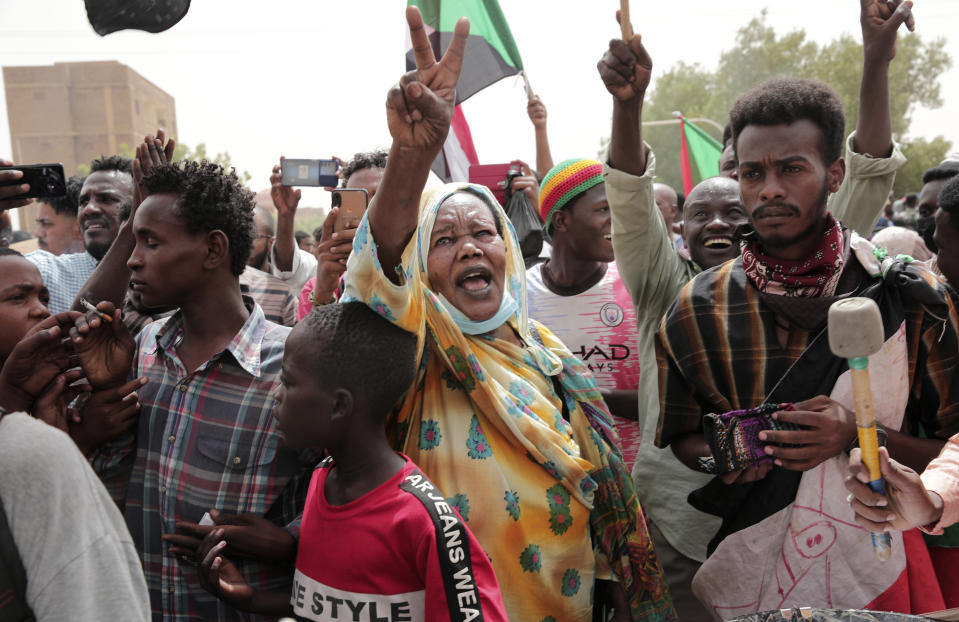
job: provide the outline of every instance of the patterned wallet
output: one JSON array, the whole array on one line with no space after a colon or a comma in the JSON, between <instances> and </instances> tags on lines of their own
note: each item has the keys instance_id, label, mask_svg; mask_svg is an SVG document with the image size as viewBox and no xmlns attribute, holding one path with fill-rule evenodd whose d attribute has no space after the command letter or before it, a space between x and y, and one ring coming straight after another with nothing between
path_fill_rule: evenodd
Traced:
<instances>
[{"instance_id":1,"label":"patterned wallet","mask_svg":"<svg viewBox=\"0 0 959 622\"><path fill-rule=\"evenodd\" d=\"M759 432L766 430L800 430L798 425L773 420L772 414L779 411L794 410L791 402L781 404L764 404L756 408L732 411L720 414L707 414L704 418L704 434L712 452L712 458L700 458L700 469L708 473L720 474L766 463L772 463L774 459L763 452L765 443L758 438Z\"/></svg>"}]
</instances>

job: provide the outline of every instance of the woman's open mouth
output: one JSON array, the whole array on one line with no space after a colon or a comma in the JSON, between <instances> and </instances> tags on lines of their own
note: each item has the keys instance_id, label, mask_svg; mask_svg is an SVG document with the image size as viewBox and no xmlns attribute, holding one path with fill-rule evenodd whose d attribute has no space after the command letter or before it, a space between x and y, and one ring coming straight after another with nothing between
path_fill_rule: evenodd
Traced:
<instances>
[{"instance_id":1,"label":"woman's open mouth","mask_svg":"<svg viewBox=\"0 0 959 622\"><path fill-rule=\"evenodd\" d=\"M471 293L481 293L488 289L492 281L492 275L489 269L483 266L475 266L467 269L463 271L456 281L456 285L466 290Z\"/></svg>"}]
</instances>

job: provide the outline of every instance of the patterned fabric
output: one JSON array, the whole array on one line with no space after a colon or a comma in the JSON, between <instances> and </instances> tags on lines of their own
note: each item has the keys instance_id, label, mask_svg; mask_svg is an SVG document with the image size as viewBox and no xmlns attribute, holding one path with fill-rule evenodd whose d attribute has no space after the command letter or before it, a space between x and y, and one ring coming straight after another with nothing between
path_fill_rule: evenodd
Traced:
<instances>
[{"instance_id":1,"label":"patterned fabric","mask_svg":"<svg viewBox=\"0 0 959 622\"><path fill-rule=\"evenodd\" d=\"M827 212L827 222L823 239L819 247L813 255L803 260L791 261L774 258L765 254L757 241L749 241L742 247L742 265L747 276L759 291L769 294L799 297L832 296L835 292L842 270L844 258L843 231L841 224L832 214Z\"/></svg>"},{"instance_id":2,"label":"patterned fabric","mask_svg":"<svg viewBox=\"0 0 959 622\"><path fill-rule=\"evenodd\" d=\"M43 250L38 250L27 254L26 258L36 265L40 272L44 283L50 292L50 303L48 307L52 313L59 313L70 309L74 300L84 284L99 263L93 256L86 252L60 255L55 255Z\"/></svg>"},{"instance_id":3,"label":"patterned fabric","mask_svg":"<svg viewBox=\"0 0 959 622\"><path fill-rule=\"evenodd\" d=\"M141 407L138 430L103 447L94 458L93 465L124 512L127 524L143 561L154 616L169 620L244 620L261 618L237 612L200 589L194 566L170 556L160 536L174 532L175 520L198 521L211 507L228 514L250 512L261 515L297 534L311 472L319 458L311 452L286 449L272 414L279 378L284 342L290 330L266 321L260 308L248 297L243 297L251 315L229 346L189 374L175 350L184 330L182 313L150 324L140 334L133 373L150 379L139 392ZM242 561L242 570L251 583L263 590L290 591L293 568Z\"/></svg>"},{"instance_id":4,"label":"patterned fabric","mask_svg":"<svg viewBox=\"0 0 959 622\"><path fill-rule=\"evenodd\" d=\"M239 278L242 293L247 294L254 299L263 311L266 319L271 322L284 326L291 327L297 323L297 299L287 283L277 277L254 268L247 266Z\"/></svg>"},{"instance_id":5,"label":"patterned fabric","mask_svg":"<svg viewBox=\"0 0 959 622\"><path fill-rule=\"evenodd\" d=\"M309 279L303 287L298 297L297 310L297 321L301 320L309 314L313 307L310 297L315 289L316 285L316 277L314 276Z\"/></svg>"},{"instance_id":6,"label":"patterned fabric","mask_svg":"<svg viewBox=\"0 0 959 622\"><path fill-rule=\"evenodd\" d=\"M540 215L545 224L545 230L550 231L552 215L555 211L560 210L578 195L603 182L603 167L600 162L588 159L570 159L555 165L546 175L543 179L539 198Z\"/></svg>"},{"instance_id":7,"label":"patterned fabric","mask_svg":"<svg viewBox=\"0 0 959 622\"><path fill-rule=\"evenodd\" d=\"M775 412L793 410L792 404L764 404L755 408L732 411L720 414L707 414L704 418L704 433L713 457L699 460L701 469L710 473L725 473L763 464L773 463L774 459L763 451L764 443L758 439L759 432L766 430L797 430L798 426L786 422L780 423L771 417Z\"/></svg>"},{"instance_id":8,"label":"patterned fabric","mask_svg":"<svg viewBox=\"0 0 959 622\"><path fill-rule=\"evenodd\" d=\"M820 394L829 395L838 376L848 369L846 361L830 354L826 331L810 331L794 325L784 347L777 339L775 314L746 275L740 258L697 276L682 291L661 324L657 340L662 401L656 443L662 448L683 435L703 432L703 416L710 412L728 412L768 402L798 402ZM908 399L901 431L916 436L920 425L932 436L944 439L959 430L959 318L941 281L920 266L887 259L880 264L872 253L873 245L853 233L841 291L876 299L881 308L887 339L902 326L908 346ZM725 518L712 547L728 534L755 523L792 502L801 473L775 467L765 479L749 486L733 487L713 483L695 494L701 498L696 507L710 506L710 512Z\"/></svg>"},{"instance_id":9,"label":"patterned fabric","mask_svg":"<svg viewBox=\"0 0 959 622\"><path fill-rule=\"evenodd\" d=\"M400 272L406 283L396 286L383 273L366 216L359 225L348 265L345 300L362 300L386 319L418 336L421 354L418 380L391 419L390 434L395 447L411 458L459 510L493 562L511 620L591 620L593 580L616 576L629 594L633 620L672 619L676 617L628 473L615 446L615 435L607 409L583 363L572 355L550 331L527 319L524 263L510 221L486 188L452 183L433 193L422 214L418 232L404 253ZM426 268L430 234L441 203L456 191L472 191L492 207L506 235L507 288L521 306L507 322L524 340L523 347L487 336L465 337L429 285Z\"/></svg>"}]
</instances>

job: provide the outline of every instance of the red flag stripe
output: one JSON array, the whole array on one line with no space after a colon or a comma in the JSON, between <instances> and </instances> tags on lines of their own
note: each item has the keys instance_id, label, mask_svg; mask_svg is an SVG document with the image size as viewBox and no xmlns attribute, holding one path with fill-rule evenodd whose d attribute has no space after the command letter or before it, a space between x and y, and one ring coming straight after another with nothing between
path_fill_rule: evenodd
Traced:
<instances>
[{"instance_id":1,"label":"red flag stripe","mask_svg":"<svg viewBox=\"0 0 959 622\"><path fill-rule=\"evenodd\" d=\"M681 143L681 171L682 175L683 191L685 195L689 194L693 187L693 182L685 131L685 123L683 117L680 115Z\"/></svg>"}]
</instances>

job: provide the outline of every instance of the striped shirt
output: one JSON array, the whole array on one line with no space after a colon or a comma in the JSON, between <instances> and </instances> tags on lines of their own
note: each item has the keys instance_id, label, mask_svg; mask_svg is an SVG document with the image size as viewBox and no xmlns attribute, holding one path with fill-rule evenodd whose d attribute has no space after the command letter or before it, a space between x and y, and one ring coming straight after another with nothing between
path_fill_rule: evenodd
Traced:
<instances>
[{"instance_id":1,"label":"striped shirt","mask_svg":"<svg viewBox=\"0 0 959 622\"><path fill-rule=\"evenodd\" d=\"M829 353L827 333L792 327L785 348L777 340L775 313L744 274L741 257L699 275L684 288L662 322L657 339L662 404L656 442L662 448L683 434L702 431L702 415L755 407L765 402L792 402L813 398L816 393L802 395L799 385L818 385L820 380L828 383L833 371L845 370L845 362ZM959 430L959 319L942 282L926 270L911 266L908 279L925 288L925 298L918 298L907 286L884 288L878 300L888 337L905 321L909 358L910 397L901 431L918 436L920 424L927 435L946 439ZM853 256L847 262L847 271L858 270L854 295L867 295L880 285ZM802 357L813 364L804 375L793 365ZM802 308L803 299L791 299L796 308ZM937 297L939 311L929 301ZM787 372L791 374L787 382L779 382Z\"/></svg>"},{"instance_id":2,"label":"striped shirt","mask_svg":"<svg viewBox=\"0 0 959 622\"><path fill-rule=\"evenodd\" d=\"M822 298L790 298L761 294L746 277L740 257L698 275L684 288L662 322L657 340L662 402L655 444L663 448L686 434L703 433L703 415L755 407L765 403L797 402L832 393L837 379L848 368L847 361L831 354L825 318L830 300ZM903 329L906 342L908 398L900 431L910 435L947 439L959 429L959 319L944 286L932 273L915 266L875 279L855 255L848 260L837 291L873 298L879 306L887 341ZM723 523L707 548L710 555L725 537L752 526L794 502L803 473L775 466L767 476L754 483L728 486L715 481L689 495L688 502L698 509L722 517ZM777 337L777 318L773 306L793 324L784 347ZM808 331L795 325L805 321L812 327Z\"/></svg>"},{"instance_id":3,"label":"striped shirt","mask_svg":"<svg viewBox=\"0 0 959 622\"><path fill-rule=\"evenodd\" d=\"M84 284L100 262L87 252L56 255L44 250L38 250L25 255L27 259L36 265L50 294L49 310L54 314L69 310L74 300Z\"/></svg>"},{"instance_id":4,"label":"striped shirt","mask_svg":"<svg viewBox=\"0 0 959 622\"><path fill-rule=\"evenodd\" d=\"M237 612L201 589L194 567L170 555L160 536L174 532L175 520L198 522L211 507L228 514L248 512L263 515L297 536L309 480L318 457L310 451L297 452L285 447L272 415L285 340L290 330L266 321L260 307L247 297L243 297L251 315L229 346L189 374L175 350L185 331L181 312L146 326L139 336L134 372L150 379L140 392L141 409L137 441L131 434L102 448L94 458L94 466L123 509L127 523L142 558L155 619L162 614L164 620L243 620L260 618ZM246 578L255 588L276 591L290 591L294 568L237 560Z\"/></svg>"},{"instance_id":5,"label":"striped shirt","mask_svg":"<svg viewBox=\"0 0 959 622\"><path fill-rule=\"evenodd\" d=\"M252 297L263 310L266 319L277 324L290 327L294 326L297 321L297 298L285 281L277 277L249 266L247 266L239 278L242 292Z\"/></svg>"}]
</instances>

